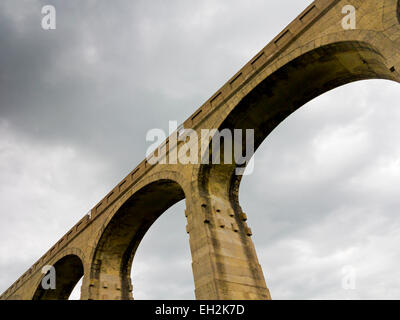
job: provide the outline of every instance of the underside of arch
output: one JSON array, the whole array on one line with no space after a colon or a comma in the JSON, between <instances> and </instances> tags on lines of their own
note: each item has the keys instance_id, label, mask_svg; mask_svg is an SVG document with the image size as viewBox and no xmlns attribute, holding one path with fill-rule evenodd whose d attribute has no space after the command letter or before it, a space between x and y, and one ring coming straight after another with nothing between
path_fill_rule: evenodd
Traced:
<instances>
[{"instance_id":1,"label":"underside of arch","mask_svg":"<svg viewBox=\"0 0 400 320\"><path fill-rule=\"evenodd\" d=\"M83 264L81 260L78 256L70 254L64 257L57 261L53 266L56 272L56 289L44 289L40 283L34 295L33 300L67 300L69 297L75 286L82 277L84 273L84 269Z\"/></svg>"}]
</instances>

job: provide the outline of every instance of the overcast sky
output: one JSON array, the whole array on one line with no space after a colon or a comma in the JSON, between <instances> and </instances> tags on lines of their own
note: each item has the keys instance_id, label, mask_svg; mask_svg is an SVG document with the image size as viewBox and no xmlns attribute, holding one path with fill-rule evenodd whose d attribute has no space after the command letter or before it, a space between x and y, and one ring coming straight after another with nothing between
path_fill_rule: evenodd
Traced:
<instances>
[{"instance_id":1,"label":"overcast sky","mask_svg":"<svg viewBox=\"0 0 400 320\"><path fill-rule=\"evenodd\" d=\"M148 130L154 128L167 130L170 119L182 122L304 9L311 0L200 0L136 1L76 0L65 1L1 0L0 5L0 292L4 291L132 169L144 158L149 143L144 139ZM270 135L255 155L255 169L252 175L244 177L240 191L240 203L248 216L259 258L273 299L387 299L400 298L400 196L400 91L397 83L375 80L355 83L332 91L316 99L293 114ZM179 203L163 215L145 237L135 257L132 275L135 299L194 299L194 293L188 237L185 231L184 203ZM41 28L41 7L52 3L57 9L57 30L45 31ZM355 272L355 290L345 290L341 283L350 270ZM79 285L72 297L79 297Z\"/></svg>"}]
</instances>

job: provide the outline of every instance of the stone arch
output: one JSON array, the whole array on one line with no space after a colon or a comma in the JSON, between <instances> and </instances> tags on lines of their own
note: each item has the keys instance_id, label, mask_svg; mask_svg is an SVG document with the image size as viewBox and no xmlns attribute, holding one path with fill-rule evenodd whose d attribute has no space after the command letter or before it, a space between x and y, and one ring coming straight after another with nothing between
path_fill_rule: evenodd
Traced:
<instances>
[{"instance_id":1,"label":"stone arch","mask_svg":"<svg viewBox=\"0 0 400 320\"><path fill-rule=\"evenodd\" d=\"M391 40L381 34L370 31L349 32L327 35L312 41L284 56L271 66L266 67L258 76L258 82L240 100L236 105L226 104L223 115L214 123L214 127L220 130L226 129L255 129L255 151L277 126L295 111L311 100L324 93L340 86L357 81L371 79L385 79L400 82L400 73L392 65L399 57L398 53L394 52ZM218 194L221 198L230 199L231 205L239 208L238 193L241 177L234 174L238 164L227 164L205 165L198 166L199 186L206 194ZM372 44L362 39L373 39ZM343 38L352 40L337 41ZM318 42L319 46L315 47Z\"/></svg>"},{"instance_id":2,"label":"stone arch","mask_svg":"<svg viewBox=\"0 0 400 320\"><path fill-rule=\"evenodd\" d=\"M84 275L85 271L84 262L84 254L80 249L74 248L69 248L64 250L48 262L48 264L54 267L56 271L56 289L54 290L50 289L46 290L42 288L41 283L43 277L40 277L40 281L35 285L36 289L32 298L34 300L67 300L75 286Z\"/></svg>"},{"instance_id":3,"label":"stone arch","mask_svg":"<svg viewBox=\"0 0 400 320\"><path fill-rule=\"evenodd\" d=\"M278 125L294 112L309 101L326 92L338 87L355 81L371 79L386 79L400 82L400 54L394 49L398 46L387 34L371 31L356 30L347 32L332 32L314 39L309 39L290 50L290 46L271 64L267 63L246 81L233 96L221 106L216 117L211 121L207 128L226 129L255 129L255 151ZM214 242L214 253L223 256L224 252L219 249L225 241L223 233L231 224L244 254L241 258L241 273L248 268L256 288L264 288L263 292L254 290L258 298L270 298L269 292L262 280L263 276L250 237L253 233L246 223L247 217L240 207L238 196L242 176L236 175L237 163L227 164L199 164L192 172L192 190L197 190L201 200L202 211L207 215L202 219L206 224ZM196 295L200 297L209 295L208 289L198 288ZM201 252L194 252L194 260L200 261L205 259ZM214 286L215 294L218 297L218 281ZM218 274L224 274L224 269L218 269ZM232 292L237 289L237 282L232 287ZM246 283L245 291L249 290L249 283ZM396 25L396 35L400 31ZM220 264L215 264L213 268L218 268ZM243 140L241 149L245 149ZM221 148L217 153L225 151ZM235 249L235 254L241 251ZM253 260L253 264L246 263ZM199 272L198 278L203 275ZM213 272L212 267L209 272Z\"/></svg>"},{"instance_id":4,"label":"stone arch","mask_svg":"<svg viewBox=\"0 0 400 320\"><path fill-rule=\"evenodd\" d=\"M148 177L141 182L120 202L99 232L97 244L93 250L91 259L89 299L132 299L132 288L130 276L133 259L137 249L141 241L154 222L169 208L186 197L183 185L183 177L178 173L171 171L165 171Z\"/></svg>"}]
</instances>

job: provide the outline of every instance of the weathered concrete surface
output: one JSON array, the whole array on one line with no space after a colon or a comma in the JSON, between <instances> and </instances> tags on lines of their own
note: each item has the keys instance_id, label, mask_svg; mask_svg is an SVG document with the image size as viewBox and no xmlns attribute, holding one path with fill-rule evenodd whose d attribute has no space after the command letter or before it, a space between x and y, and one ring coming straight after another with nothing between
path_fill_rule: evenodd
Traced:
<instances>
[{"instance_id":1,"label":"weathered concrete surface","mask_svg":"<svg viewBox=\"0 0 400 320\"><path fill-rule=\"evenodd\" d=\"M182 199L186 200L187 233L189 234L196 299L269 299L270 295L251 238L251 231L246 222L246 216L241 210L238 199L239 177L234 174L235 165L151 165L144 161L133 171L98 204L6 291L1 295L0 299L66 299L78 280L83 275L81 299L132 299L132 286L130 276L130 269L135 252L142 238L156 219L171 206ZM206 128L254 128L256 148L277 125L297 109L313 98L329 90L353 81L364 79L389 79L400 82L400 0L317 0L312 4L281 33L236 74L184 123L185 128L193 128L198 132ZM41 290L40 284L42 276L41 269L45 265L55 265L57 272L57 289L49 292ZM343 18L342 8L349 3L356 8L357 25L355 30L343 30L341 22Z\"/></svg>"}]
</instances>

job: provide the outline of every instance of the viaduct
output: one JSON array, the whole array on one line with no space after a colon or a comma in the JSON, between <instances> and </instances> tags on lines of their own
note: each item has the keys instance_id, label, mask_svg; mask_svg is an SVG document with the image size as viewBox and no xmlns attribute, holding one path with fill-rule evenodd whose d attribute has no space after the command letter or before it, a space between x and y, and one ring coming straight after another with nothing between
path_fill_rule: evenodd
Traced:
<instances>
[{"instance_id":1,"label":"viaduct","mask_svg":"<svg viewBox=\"0 0 400 320\"><path fill-rule=\"evenodd\" d=\"M130 277L132 261L142 238L157 218L178 201L185 199L187 226L186 230L189 235L196 299L271 299L251 238L252 233L237 199L241 176L235 174L236 164L151 164L145 159L56 243L28 270L1 295L0 299L67 299L77 282L83 277L80 299L133 299L133 290ZM400 82L400 0L315 0L306 9L184 122L183 127L199 132L203 129L255 129L255 149L289 115L312 99L330 90L354 81L368 79L387 79ZM56 290L44 290L41 285L44 265L53 265L56 270ZM356 9L356 28L344 28L342 22L346 15L342 10L348 4ZM163 144L179 149L183 142L173 142L169 137Z\"/></svg>"}]
</instances>

